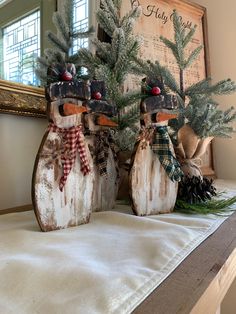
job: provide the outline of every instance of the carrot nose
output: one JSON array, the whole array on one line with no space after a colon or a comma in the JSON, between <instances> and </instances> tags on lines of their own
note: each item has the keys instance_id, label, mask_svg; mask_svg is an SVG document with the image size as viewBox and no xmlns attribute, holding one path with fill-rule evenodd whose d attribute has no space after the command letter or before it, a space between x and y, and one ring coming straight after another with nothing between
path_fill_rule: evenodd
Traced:
<instances>
[{"instance_id":1,"label":"carrot nose","mask_svg":"<svg viewBox=\"0 0 236 314\"><path fill-rule=\"evenodd\" d=\"M159 122L165 121L173 119L175 119L178 115L174 113L158 112L156 115L156 121Z\"/></svg>"},{"instance_id":2,"label":"carrot nose","mask_svg":"<svg viewBox=\"0 0 236 314\"><path fill-rule=\"evenodd\" d=\"M75 104L71 103L64 103L63 108L64 114L65 116L87 112L87 108L83 106L79 106Z\"/></svg>"},{"instance_id":3,"label":"carrot nose","mask_svg":"<svg viewBox=\"0 0 236 314\"><path fill-rule=\"evenodd\" d=\"M99 125L103 126L116 127L118 126L118 124L111 120L106 116L102 114L101 114L97 116L96 120L96 124Z\"/></svg>"}]
</instances>

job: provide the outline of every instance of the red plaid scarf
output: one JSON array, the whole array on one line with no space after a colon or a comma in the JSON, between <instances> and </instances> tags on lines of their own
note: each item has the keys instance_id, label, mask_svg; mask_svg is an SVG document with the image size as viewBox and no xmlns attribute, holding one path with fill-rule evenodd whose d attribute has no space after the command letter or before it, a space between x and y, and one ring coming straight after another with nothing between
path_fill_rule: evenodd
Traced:
<instances>
[{"instance_id":1,"label":"red plaid scarf","mask_svg":"<svg viewBox=\"0 0 236 314\"><path fill-rule=\"evenodd\" d=\"M61 161L63 166L63 174L60 180L59 184L59 188L62 192L68 176L74 164L76 158L76 154L78 150L81 163L81 167L80 169L83 174L84 175L88 174L91 170L89 164L86 154L86 152L82 130L82 125L76 126L69 128L58 128L55 124L51 123L49 126L49 131L55 132L61 135L63 140L63 145L61 157Z\"/></svg>"}]
</instances>

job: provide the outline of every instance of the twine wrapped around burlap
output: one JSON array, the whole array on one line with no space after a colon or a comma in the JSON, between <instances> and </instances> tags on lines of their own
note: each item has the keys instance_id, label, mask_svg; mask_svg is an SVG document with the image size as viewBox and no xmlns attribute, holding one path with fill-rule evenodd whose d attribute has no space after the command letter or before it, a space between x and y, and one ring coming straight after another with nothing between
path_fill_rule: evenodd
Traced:
<instances>
[{"instance_id":1,"label":"twine wrapped around burlap","mask_svg":"<svg viewBox=\"0 0 236 314\"><path fill-rule=\"evenodd\" d=\"M178 132L178 143L179 143L177 147L175 147L175 151L178 161L180 162L181 168L185 175L194 176L198 176L202 177L202 173L200 168L201 164L201 159L200 159L205 152L213 137L209 137L202 139L200 139L189 125L185 124Z\"/></svg>"}]
</instances>

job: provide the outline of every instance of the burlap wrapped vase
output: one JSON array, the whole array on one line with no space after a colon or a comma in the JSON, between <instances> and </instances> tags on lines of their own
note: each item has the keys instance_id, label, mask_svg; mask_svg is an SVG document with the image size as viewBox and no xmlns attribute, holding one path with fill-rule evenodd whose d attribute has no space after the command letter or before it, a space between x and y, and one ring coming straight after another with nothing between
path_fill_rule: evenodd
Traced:
<instances>
[{"instance_id":1,"label":"burlap wrapped vase","mask_svg":"<svg viewBox=\"0 0 236 314\"><path fill-rule=\"evenodd\" d=\"M201 164L201 158L205 153L208 146L212 142L213 137L202 138L204 139L199 138L191 127L187 123L178 131L178 145L175 149L176 154L177 158L181 165L181 168L185 175L192 176L198 176L202 177L202 173L200 168Z\"/></svg>"}]
</instances>

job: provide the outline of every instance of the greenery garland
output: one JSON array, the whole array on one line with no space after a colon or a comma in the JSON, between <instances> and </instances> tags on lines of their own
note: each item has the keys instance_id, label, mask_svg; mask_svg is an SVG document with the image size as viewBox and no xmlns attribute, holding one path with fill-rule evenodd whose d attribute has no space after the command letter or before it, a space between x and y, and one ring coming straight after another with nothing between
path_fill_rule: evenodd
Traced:
<instances>
[{"instance_id":1,"label":"greenery garland","mask_svg":"<svg viewBox=\"0 0 236 314\"><path fill-rule=\"evenodd\" d=\"M213 198L210 200L203 202L202 202L191 204L181 199L177 199L176 202L174 209L175 212L178 212L190 214L221 214L225 213L229 214L229 212L234 211L236 210L236 208L231 208L232 205L236 203L236 196L226 199ZM220 194L218 194L219 198Z\"/></svg>"}]
</instances>

